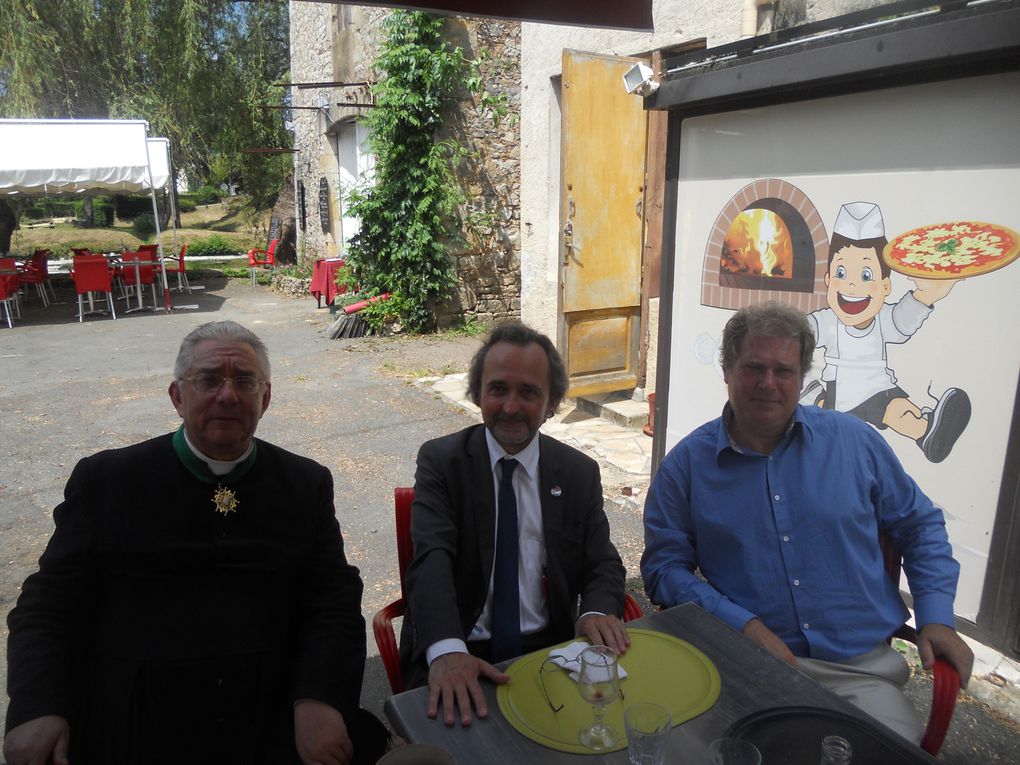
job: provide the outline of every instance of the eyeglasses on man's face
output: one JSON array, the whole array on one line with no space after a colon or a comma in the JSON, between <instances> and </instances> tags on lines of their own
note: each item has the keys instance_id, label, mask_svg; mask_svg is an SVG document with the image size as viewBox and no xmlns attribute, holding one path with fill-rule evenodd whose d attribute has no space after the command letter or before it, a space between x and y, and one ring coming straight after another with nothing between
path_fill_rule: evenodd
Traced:
<instances>
[{"instance_id":1,"label":"eyeglasses on man's face","mask_svg":"<svg viewBox=\"0 0 1020 765\"><path fill-rule=\"evenodd\" d=\"M183 377L179 379L190 383L196 392L204 394L210 394L217 393L226 382L230 382L237 393L245 395L255 395L266 382L253 375L240 375L233 377L227 377L214 373L200 373L189 377Z\"/></svg>"}]
</instances>

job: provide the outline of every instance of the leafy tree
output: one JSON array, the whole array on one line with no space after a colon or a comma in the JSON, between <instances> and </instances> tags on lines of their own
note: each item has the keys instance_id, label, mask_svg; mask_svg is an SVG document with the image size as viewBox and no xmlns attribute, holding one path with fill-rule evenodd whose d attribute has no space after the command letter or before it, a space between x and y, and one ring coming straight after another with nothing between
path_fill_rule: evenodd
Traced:
<instances>
[{"instance_id":1,"label":"leafy tree","mask_svg":"<svg viewBox=\"0 0 1020 765\"><path fill-rule=\"evenodd\" d=\"M242 153L244 147L289 144L281 111L260 109L259 104L280 103L281 92L270 84L286 76L289 56L287 4L270 0L235 2L218 0L5 0L0 3L0 117L146 118L152 135L166 135L171 141L175 169L184 169L190 178L202 183L210 178L212 163L228 169L229 180L239 183L251 197L251 206L263 210L275 197L289 173L289 158L271 155Z\"/></svg>"},{"instance_id":2,"label":"leafy tree","mask_svg":"<svg viewBox=\"0 0 1020 765\"><path fill-rule=\"evenodd\" d=\"M366 116L370 143L376 162L371 184L353 193L349 206L350 215L361 218L361 228L348 245L346 278L367 294L391 293L409 329L419 331L430 328L435 321L430 305L444 298L455 283L455 275L446 244L462 227L456 209L465 198L451 170L468 152L454 140L437 140L445 117L459 89L482 90L477 62L468 61L460 47L452 47L442 39L444 20L425 13L397 11L388 16L383 25L384 37L375 67L382 74L373 89L376 107ZM482 100L498 116L501 112L499 99L490 96Z\"/></svg>"}]
</instances>

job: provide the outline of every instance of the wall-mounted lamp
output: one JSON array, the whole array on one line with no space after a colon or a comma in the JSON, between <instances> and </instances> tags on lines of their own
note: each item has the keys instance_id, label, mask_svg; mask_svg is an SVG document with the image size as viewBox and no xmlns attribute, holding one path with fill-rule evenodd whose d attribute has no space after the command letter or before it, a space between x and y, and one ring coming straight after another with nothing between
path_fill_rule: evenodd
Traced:
<instances>
[{"instance_id":1,"label":"wall-mounted lamp","mask_svg":"<svg viewBox=\"0 0 1020 765\"><path fill-rule=\"evenodd\" d=\"M648 96L656 92L659 87L659 83L654 80L654 72L648 65L639 62L630 68L623 76L624 83L627 93L636 94L643 97Z\"/></svg>"}]
</instances>

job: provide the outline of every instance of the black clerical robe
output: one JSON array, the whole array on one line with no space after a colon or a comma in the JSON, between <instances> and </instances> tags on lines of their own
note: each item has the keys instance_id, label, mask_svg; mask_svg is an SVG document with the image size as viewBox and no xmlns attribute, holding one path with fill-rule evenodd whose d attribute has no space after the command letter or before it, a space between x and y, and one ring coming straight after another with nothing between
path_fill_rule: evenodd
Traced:
<instances>
[{"instance_id":1,"label":"black clerical robe","mask_svg":"<svg viewBox=\"0 0 1020 765\"><path fill-rule=\"evenodd\" d=\"M304 697L325 701L353 722L360 692L366 652L359 572L347 563L333 505L333 481L326 467L257 439L254 464L237 480L201 480L184 466L167 435L127 448L103 452L79 461L66 486L64 500L55 510L56 530L10 616L8 729L35 717L54 713L69 718L72 763L195 762L264 763L297 762L293 736L293 702ZM222 513L223 497L237 501L233 510Z\"/></svg>"}]
</instances>

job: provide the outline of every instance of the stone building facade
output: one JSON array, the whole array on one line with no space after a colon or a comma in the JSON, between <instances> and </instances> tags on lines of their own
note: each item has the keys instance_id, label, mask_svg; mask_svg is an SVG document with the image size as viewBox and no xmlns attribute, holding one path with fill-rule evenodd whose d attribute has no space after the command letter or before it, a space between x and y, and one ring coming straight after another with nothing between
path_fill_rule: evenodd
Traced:
<instances>
[{"instance_id":1,"label":"stone building facade","mask_svg":"<svg viewBox=\"0 0 1020 765\"><path fill-rule=\"evenodd\" d=\"M346 243L359 223L345 214L346 195L352 185L371 177L372 163L365 129L357 123L372 105L371 85L378 77L372 66L378 55L383 21L391 10L325 3L291 2L291 97L293 106L295 211L299 263L323 257L343 257ZM457 292L435 309L442 327L472 317L486 324L520 315L520 132L519 109L520 77L520 24L501 20L449 18L444 35L449 44L461 47L469 59L484 56L483 72L488 92L507 95L508 114L496 124L481 108L478 100L466 91L460 93L440 138L452 138L469 150L468 160L455 171L467 200L460 213L464 222L463 233L448 244L458 278Z\"/></svg>"}]
</instances>

